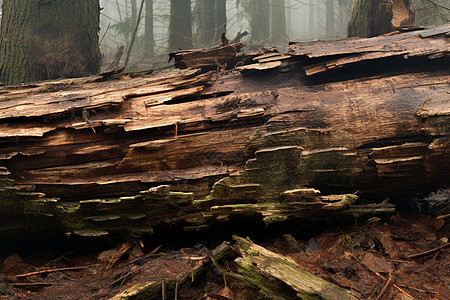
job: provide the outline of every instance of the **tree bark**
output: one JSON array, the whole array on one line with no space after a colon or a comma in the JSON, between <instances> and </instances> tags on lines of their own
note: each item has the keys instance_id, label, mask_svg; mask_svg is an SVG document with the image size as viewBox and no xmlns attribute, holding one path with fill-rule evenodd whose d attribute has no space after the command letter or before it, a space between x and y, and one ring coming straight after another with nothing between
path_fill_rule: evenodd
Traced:
<instances>
[{"instance_id":1,"label":"tree bark","mask_svg":"<svg viewBox=\"0 0 450 300\"><path fill-rule=\"evenodd\" d=\"M386 198L397 199L445 186L450 180L450 171L445 166L450 164L448 85L450 78L448 62L450 27L446 26L373 38L291 44L287 55L268 50L252 54L238 54L235 48L229 63L235 70L206 72L196 69L174 70L153 75L139 74L116 75L109 73L85 78L45 82L26 86L0 88L0 236L21 237L19 231L36 233L53 231L91 236L128 233L141 234L169 225L188 231L198 231L237 220L252 220L259 224L272 224L289 220L329 220L393 212L394 208L386 204L364 205L359 200L378 202ZM229 55L224 46L207 50L178 52L195 67L219 55Z\"/></svg>"},{"instance_id":2,"label":"tree bark","mask_svg":"<svg viewBox=\"0 0 450 300\"><path fill-rule=\"evenodd\" d=\"M187 49L191 49L193 46L192 23L191 2L190 0L171 0L171 11L169 29L169 50Z\"/></svg>"},{"instance_id":3,"label":"tree bark","mask_svg":"<svg viewBox=\"0 0 450 300\"><path fill-rule=\"evenodd\" d=\"M0 61L1 82L9 84L42 80L50 78L84 76L98 72L100 64L100 53L98 45L99 17L99 1L95 0L81 1L83 0L70 1L66 0L30 1L9 0L4 2L1 24Z\"/></svg>"},{"instance_id":4,"label":"tree bark","mask_svg":"<svg viewBox=\"0 0 450 300\"><path fill-rule=\"evenodd\" d=\"M414 24L414 13L409 0L396 0L392 1L386 0L357 0L354 3L351 19L348 26L348 37L371 37L388 33L404 26L408 26Z\"/></svg>"}]
</instances>

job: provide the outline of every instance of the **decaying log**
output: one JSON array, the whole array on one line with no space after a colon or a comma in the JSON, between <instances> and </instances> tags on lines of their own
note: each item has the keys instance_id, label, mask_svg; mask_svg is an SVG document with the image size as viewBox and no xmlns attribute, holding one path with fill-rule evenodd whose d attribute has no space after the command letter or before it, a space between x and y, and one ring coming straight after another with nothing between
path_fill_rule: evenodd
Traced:
<instances>
[{"instance_id":1,"label":"decaying log","mask_svg":"<svg viewBox=\"0 0 450 300\"><path fill-rule=\"evenodd\" d=\"M450 159L449 136L449 48L447 26L378 38L292 45L288 54L281 54L271 50L252 55L234 70L225 71L194 69L175 70L153 74L102 74L86 78L42 82L0 88L0 236L18 237L17 232L44 232L51 231L89 236L100 236L112 233L151 233L156 226L168 224L190 230L203 230L218 222L226 222L234 217L259 219L269 223L286 220L357 216L394 212L390 205L363 206L354 194L365 200L376 200L429 190L448 184ZM332 70L351 72L359 67L356 61L371 64L371 75L381 63L397 62L401 58L400 68L394 74L378 67L377 76L368 76L360 70L347 79L343 72L322 82L312 69L328 74ZM192 50L182 58L209 56L204 50ZM422 58L419 62L404 57Z\"/></svg>"},{"instance_id":2,"label":"decaying log","mask_svg":"<svg viewBox=\"0 0 450 300\"><path fill-rule=\"evenodd\" d=\"M354 300L359 299L357 295L319 277L300 267L296 262L289 258L273 252L253 243L250 240L235 236L234 239L239 246L242 256L235 260L240 267L239 272L253 285L258 286L263 294L271 299L294 299L296 293L299 298L304 299L352 299Z\"/></svg>"},{"instance_id":3,"label":"decaying log","mask_svg":"<svg viewBox=\"0 0 450 300\"><path fill-rule=\"evenodd\" d=\"M175 67L183 69L186 68L201 68L211 70L219 67L226 68L227 63L233 60L240 51L246 44L238 43L223 45L208 49L198 50L182 50L169 53L169 63L173 58L174 60Z\"/></svg>"},{"instance_id":4,"label":"decaying log","mask_svg":"<svg viewBox=\"0 0 450 300\"><path fill-rule=\"evenodd\" d=\"M291 43L288 53L295 56L304 56L307 60L307 64L304 68L307 75L310 76L341 69L358 64L363 64L367 68L368 63L374 63L378 64L378 73L380 70L380 62L388 62L398 68L397 59L404 65L408 65L412 69L417 64L423 68L423 64L417 61L409 62L405 60L424 59L436 59L446 57L448 58L448 49L449 45L448 34L450 31L450 25L448 24L440 27L423 30L407 32L399 34L393 34L371 38L359 39L349 39L334 41L325 41L301 43Z\"/></svg>"}]
</instances>

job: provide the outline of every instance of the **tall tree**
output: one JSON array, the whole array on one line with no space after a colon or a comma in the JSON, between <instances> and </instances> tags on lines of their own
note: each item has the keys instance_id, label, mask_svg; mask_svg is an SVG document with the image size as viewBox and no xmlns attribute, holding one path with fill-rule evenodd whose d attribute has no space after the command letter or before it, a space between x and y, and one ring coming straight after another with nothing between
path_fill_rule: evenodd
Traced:
<instances>
[{"instance_id":1,"label":"tall tree","mask_svg":"<svg viewBox=\"0 0 450 300\"><path fill-rule=\"evenodd\" d=\"M154 36L154 26L153 21L154 23L153 4L153 0L146 0L145 7L146 7L145 12L145 31L144 36L145 40L144 43L145 47L145 51L147 55L153 55L154 53L154 43L155 45Z\"/></svg>"},{"instance_id":2,"label":"tall tree","mask_svg":"<svg viewBox=\"0 0 450 300\"><path fill-rule=\"evenodd\" d=\"M414 12L411 5L410 0L355 0L353 7L352 16L348 26L348 37L371 37L391 32L400 27L414 24Z\"/></svg>"},{"instance_id":3,"label":"tall tree","mask_svg":"<svg viewBox=\"0 0 450 300\"><path fill-rule=\"evenodd\" d=\"M226 30L226 24L227 20L226 15L226 0L197 0L197 9L199 32L199 41L201 45L206 47L214 45L219 43L221 36Z\"/></svg>"},{"instance_id":4,"label":"tall tree","mask_svg":"<svg viewBox=\"0 0 450 300\"><path fill-rule=\"evenodd\" d=\"M315 0L309 0L308 19L308 28L310 40L311 38L312 40L316 33L315 13Z\"/></svg>"},{"instance_id":5,"label":"tall tree","mask_svg":"<svg viewBox=\"0 0 450 300\"><path fill-rule=\"evenodd\" d=\"M216 39L215 42L216 43L220 40L222 33L226 33L227 16L226 13L227 8L226 4L226 0L215 0L216 21L215 34Z\"/></svg>"},{"instance_id":6,"label":"tall tree","mask_svg":"<svg viewBox=\"0 0 450 300\"><path fill-rule=\"evenodd\" d=\"M186 49L193 48L192 21L191 4L191 0L170 0L171 8L169 30L169 50Z\"/></svg>"},{"instance_id":7,"label":"tall tree","mask_svg":"<svg viewBox=\"0 0 450 300\"><path fill-rule=\"evenodd\" d=\"M137 5L137 0L130 0L131 6L131 11L130 24L130 28L135 28L134 27L137 21L138 8ZM130 30L132 33L132 29Z\"/></svg>"},{"instance_id":8,"label":"tall tree","mask_svg":"<svg viewBox=\"0 0 450 300\"><path fill-rule=\"evenodd\" d=\"M0 81L6 84L12 84L42 80L50 78L82 76L98 72L100 65L100 52L98 44L99 20L99 0L36 0L32 1L14 0L4 0L1 24L0 55Z\"/></svg>"},{"instance_id":9,"label":"tall tree","mask_svg":"<svg viewBox=\"0 0 450 300\"><path fill-rule=\"evenodd\" d=\"M326 22L325 26L326 30L326 36L329 38L334 38L335 36L335 15L334 0L326 0Z\"/></svg>"},{"instance_id":10,"label":"tall tree","mask_svg":"<svg viewBox=\"0 0 450 300\"><path fill-rule=\"evenodd\" d=\"M288 40L287 36L286 13L286 5L285 0L271 0L271 37L272 41L279 41Z\"/></svg>"},{"instance_id":11,"label":"tall tree","mask_svg":"<svg viewBox=\"0 0 450 300\"><path fill-rule=\"evenodd\" d=\"M215 12L216 12L215 8L216 0L198 0L197 4L197 8L199 32L199 41L202 46L208 47L213 45L216 39L215 35L216 33L216 17Z\"/></svg>"},{"instance_id":12,"label":"tall tree","mask_svg":"<svg viewBox=\"0 0 450 300\"><path fill-rule=\"evenodd\" d=\"M261 43L267 40L270 35L270 9L269 0L250 0L250 27L251 39L252 43Z\"/></svg>"}]
</instances>

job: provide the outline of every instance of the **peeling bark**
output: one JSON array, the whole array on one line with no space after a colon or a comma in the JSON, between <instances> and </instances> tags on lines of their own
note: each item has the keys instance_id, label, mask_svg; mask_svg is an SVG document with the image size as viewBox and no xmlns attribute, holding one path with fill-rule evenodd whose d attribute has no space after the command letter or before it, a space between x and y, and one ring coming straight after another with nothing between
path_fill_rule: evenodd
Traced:
<instances>
[{"instance_id":1,"label":"peeling bark","mask_svg":"<svg viewBox=\"0 0 450 300\"><path fill-rule=\"evenodd\" d=\"M1 161L0 220L0 236L17 236L17 232L51 232L95 236L110 234L149 233L163 224L180 227L187 231L201 231L219 223L248 218L271 224L288 220L320 220L394 213L392 204L362 205L359 199L377 201L440 187L448 183L450 178L448 168L441 167L450 164L448 95L450 76L448 65L448 26L379 38L291 45L289 54L267 51L254 54L234 54L234 60L244 64L228 71L203 71L199 69L185 69L153 74L102 74L91 77L42 82L26 85L0 88L0 157ZM348 72L367 62L375 71L382 61L391 62L398 58L396 53L401 53L401 66L394 74L378 68L378 76L366 76L364 72L355 72L352 79L346 78ZM183 52L179 61L209 55L207 50ZM321 67L320 74L337 73L323 81L310 69ZM424 59L411 70L412 57ZM324 45L335 45L331 50Z\"/></svg>"}]
</instances>

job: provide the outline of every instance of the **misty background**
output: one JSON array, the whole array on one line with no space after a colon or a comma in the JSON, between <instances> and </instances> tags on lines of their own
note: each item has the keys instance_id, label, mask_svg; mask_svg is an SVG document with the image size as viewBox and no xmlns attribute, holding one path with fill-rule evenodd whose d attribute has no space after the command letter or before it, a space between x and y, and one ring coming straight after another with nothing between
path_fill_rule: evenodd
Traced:
<instances>
[{"instance_id":1,"label":"misty background","mask_svg":"<svg viewBox=\"0 0 450 300\"><path fill-rule=\"evenodd\" d=\"M128 69L160 68L169 67L166 60L169 49L168 41L171 10L171 1L165 0L144 0L139 22L139 11L143 0L100 0L101 11L100 20L100 46L103 57L102 62L104 71L113 60L120 46L124 46L127 53L131 43L132 37L138 23L135 41L131 53ZM247 31L249 34L243 37L240 41L247 44L245 51L250 51L263 47L277 47L283 52L289 41L301 41L324 40L345 38L347 34L347 25L351 15L354 0L270 0L271 9L278 5L282 5L281 11L285 11L281 22L285 23L286 33L276 38L269 36L256 42L252 37L250 22L252 17L249 6L250 0L224 0L226 4L226 34L231 41L240 33ZM437 25L446 23L450 21L450 0L411 0L416 14L415 25ZM215 43L206 44L201 38L202 23L202 14L214 14L215 12L200 9L201 0L191 0L192 44L194 48L213 47ZM148 41L148 30L153 31L153 41ZM217 32L224 32L223 28L218 28ZM147 6L152 6L152 12L148 10Z\"/></svg>"}]
</instances>

